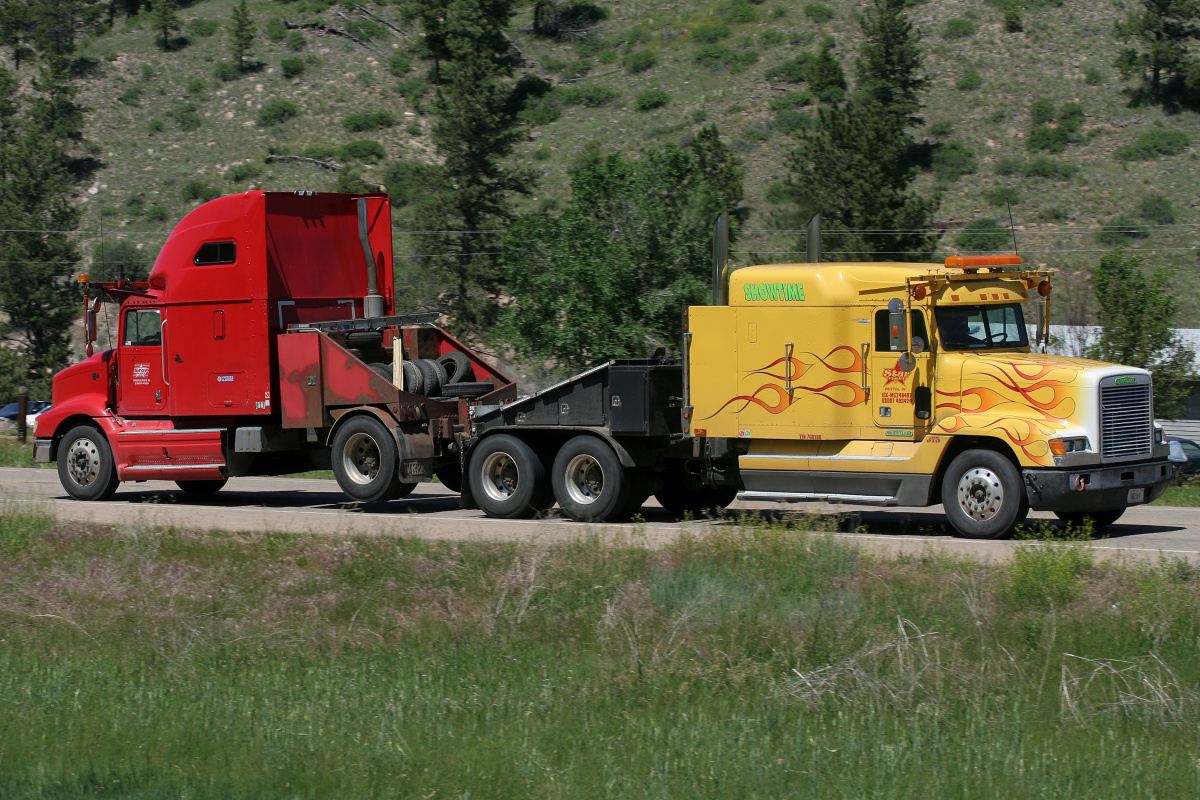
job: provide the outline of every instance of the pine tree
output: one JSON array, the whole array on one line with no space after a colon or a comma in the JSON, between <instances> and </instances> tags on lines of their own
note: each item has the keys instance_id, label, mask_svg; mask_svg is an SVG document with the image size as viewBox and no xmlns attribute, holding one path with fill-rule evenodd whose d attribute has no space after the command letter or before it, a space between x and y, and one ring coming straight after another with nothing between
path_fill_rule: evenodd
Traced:
<instances>
[{"instance_id":1,"label":"pine tree","mask_svg":"<svg viewBox=\"0 0 1200 800\"><path fill-rule=\"evenodd\" d=\"M1099 306L1100 337L1088 355L1094 358L1150 370L1154 377L1154 400L1156 417L1173 418L1184 410L1183 403L1196 376L1193 352L1173 329L1178 311L1176 292L1168 286L1168 277L1161 272L1148 273L1143 259L1118 248L1103 256L1093 275L1093 287Z\"/></svg>"},{"instance_id":2,"label":"pine tree","mask_svg":"<svg viewBox=\"0 0 1200 800\"><path fill-rule=\"evenodd\" d=\"M701 129L688 146L696 161L696 167L707 185L720 198L722 209L731 213L737 210L744 196L745 169L729 147L722 142L716 125L710 125Z\"/></svg>"},{"instance_id":3,"label":"pine tree","mask_svg":"<svg viewBox=\"0 0 1200 800\"><path fill-rule=\"evenodd\" d=\"M172 49L172 39L171 34L182 30L178 15L178 7L177 0L151 0L151 24L161 48L165 51Z\"/></svg>"},{"instance_id":4,"label":"pine tree","mask_svg":"<svg viewBox=\"0 0 1200 800\"><path fill-rule=\"evenodd\" d=\"M513 218L512 195L528 192L533 182L532 173L503 165L502 161L526 135L517 128L519 107L512 100L510 45L503 33L514 12L515 0L424 0L418 13L426 30L426 46L440 55L436 107L437 117L430 134L442 160L441 192L427 198L416 213L416 225L430 233L417 237L421 252L431 254L430 263L445 273L448 285L441 294L440 306L453 320L452 328L460 333L482 334L494 323L502 278L496 259L501 237L497 232Z\"/></svg>"},{"instance_id":5,"label":"pine tree","mask_svg":"<svg viewBox=\"0 0 1200 800\"><path fill-rule=\"evenodd\" d=\"M874 0L873 9L866 12L860 22L864 40L856 65L859 90L870 94L878 103L900 115L908 126L921 125L922 121L918 115L921 105L919 96L928 83L919 73L922 65L922 54L919 47L920 36L904 12L908 0Z\"/></svg>"},{"instance_id":6,"label":"pine tree","mask_svg":"<svg viewBox=\"0 0 1200 800\"><path fill-rule=\"evenodd\" d=\"M239 69L246 69L246 59L251 53L255 36L253 23L246 0L241 0L233 9L231 18L230 41L229 40L230 53Z\"/></svg>"},{"instance_id":7,"label":"pine tree","mask_svg":"<svg viewBox=\"0 0 1200 800\"><path fill-rule=\"evenodd\" d=\"M808 88L821 100L827 102L838 102L844 98L846 90L846 78L835 50L835 43L832 37L825 37L817 55L808 61L805 71Z\"/></svg>"},{"instance_id":8,"label":"pine tree","mask_svg":"<svg viewBox=\"0 0 1200 800\"><path fill-rule=\"evenodd\" d=\"M1148 77L1150 101L1156 103L1161 101L1163 78L1179 76L1189 65L1188 45L1193 39L1200 38L1200 5L1194 0L1140 0L1139 5L1115 25L1118 38L1132 41L1132 45L1119 51L1114 63L1124 77Z\"/></svg>"},{"instance_id":9,"label":"pine tree","mask_svg":"<svg viewBox=\"0 0 1200 800\"><path fill-rule=\"evenodd\" d=\"M23 91L13 75L0 66L0 215L8 232L0 233L0 251L6 255L0 266L0 309L7 321L0 330L0 335L23 353L23 370L18 380L30 393L48 396L52 374L66 364L70 326L79 313L77 285L70 278L80 257L68 233L78 226L79 212L73 203L74 181L70 172L68 147L82 139L82 111L75 101L66 57L48 57L30 91Z\"/></svg>"}]
</instances>

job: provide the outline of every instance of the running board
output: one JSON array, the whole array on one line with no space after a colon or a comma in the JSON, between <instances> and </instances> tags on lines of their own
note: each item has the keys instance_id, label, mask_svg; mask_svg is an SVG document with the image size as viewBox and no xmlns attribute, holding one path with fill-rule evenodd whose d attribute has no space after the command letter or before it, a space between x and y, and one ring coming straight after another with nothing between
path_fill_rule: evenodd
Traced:
<instances>
[{"instance_id":1,"label":"running board","mask_svg":"<svg viewBox=\"0 0 1200 800\"><path fill-rule=\"evenodd\" d=\"M895 496L886 496L799 492L794 493L786 492L745 491L738 494L739 500L755 500L794 503L795 502L821 502L879 506L896 506L900 505Z\"/></svg>"}]
</instances>

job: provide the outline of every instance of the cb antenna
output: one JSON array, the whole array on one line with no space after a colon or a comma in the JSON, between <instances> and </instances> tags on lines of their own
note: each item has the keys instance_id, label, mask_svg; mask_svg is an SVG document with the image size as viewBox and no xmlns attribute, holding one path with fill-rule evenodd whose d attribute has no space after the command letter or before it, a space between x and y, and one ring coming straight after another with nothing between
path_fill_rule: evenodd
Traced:
<instances>
[{"instance_id":1,"label":"cb antenna","mask_svg":"<svg viewBox=\"0 0 1200 800\"><path fill-rule=\"evenodd\" d=\"M1010 199L1006 196L1006 203L1010 224L1010 230L1013 241L1013 250L1014 254L1019 255L1015 225L1013 219Z\"/></svg>"}]
</instances>

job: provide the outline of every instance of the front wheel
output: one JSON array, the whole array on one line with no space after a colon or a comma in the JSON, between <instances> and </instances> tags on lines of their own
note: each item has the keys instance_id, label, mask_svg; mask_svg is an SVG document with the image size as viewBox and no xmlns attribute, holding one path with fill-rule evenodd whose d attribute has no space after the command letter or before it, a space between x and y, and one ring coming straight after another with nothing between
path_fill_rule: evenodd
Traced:
<instances>
[{"instance_id":1,"label":"front wheel","mask_svg":"<svg viewBox=\"0 0 1200 800\"><path fill-rule=\"evenodd\" d=\"M1077 526L1082 524L1085 518L1091 520L1093 530L1100 530L1113 524L1122 516L1126 509L1122 508L1104 511L1086 512L1055 512L1058 519L1070 525Z\"/></svg>"},{"instance_id":2,"label":"front wheel","mask_svg":"<svg viewBox=\"0 0 1200 800\"><path fill-rule=\"evenodd\" d=\"M356 416L337 429L332 445L332 467L339 486L352 499L362 502L371 502L394 499L399 496L405 485L398 482L398 456L396 444L390 431L374 416Z\"/></svg>"},{"instance_id":3,"label":"front wheel","mask_svg":"<svg viewBox=\"0 0 1200 800\"><path fill-rule=\"evenodd\" d=\"M629 511L631 487L627 473L612 448L604 441L596 437L584 435L569 440L558 452L552 470L552 482L557 503L567 515L577 520L600 522L619 517Z\"/></svg>"},{"instance_id":4,"label":"front wheel","mask_svg":"<svg viewBox=\"0 0 1200 800\"><path fill-rule=\"evenodd\" d=\"M1017 468L1007 457L990 450L968 450L957 456L948 467L942 482L941 493L945 512L952 526L964 537L982 539L999 539L1011 535L1014 527L1025 519L1029 510L1029 504Z\"/></svg>"},{"instance_id":5,"label":"front wheel","mask_svg":"<svg viewBox=\"0 0 1200 800\"><path fill-rule=\"evenodd\" d=\"M119 483L117 472L111 450L103 432L90 425L81 425L69 430L60 443L57 458L60 481L66 491L73 497L80 500L105 500L112 496Z\"/></svg>"},{"instance_id":6,"label":"front wheel","mask_svg":"<svg viewBox=\"0 0 1200 800\"><path fill-rule=\"evenodd\" d=\"M468 467L468 479L473 497L481 509L490 517L512 519L530 517L547 508L552 503L547 501L545 468L540 458L526 443L511 435L501 434L486 439L474 448Z\"/></svg>"},{"instance_id":7,"label":"front wheel","mask_svg":"<svg viewBox=\"0 0 1200 800\"><path fill-rule=\"evenodd\" d=\"M218 480L184 480L176 481L177 486L186 494L193 497L205 497L213 495L221 489L227 483L227 479L220 479Z\"/></svg>"}]
</instances>

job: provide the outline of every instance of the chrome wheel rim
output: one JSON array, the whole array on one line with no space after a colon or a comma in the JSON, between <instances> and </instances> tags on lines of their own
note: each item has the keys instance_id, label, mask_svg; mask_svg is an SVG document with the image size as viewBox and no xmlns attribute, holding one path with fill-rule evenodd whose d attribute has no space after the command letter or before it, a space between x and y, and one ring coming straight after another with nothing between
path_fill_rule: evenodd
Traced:
<instances>
[{"instance_id":1,"label":"chrome wheel rim","mask_svg":"<svg viewBox=\"0 0 1200 800\"><path fill-rule=\"evenodd\" d=\"M359 485L368 485L378 478L381 460L379 447L374 438L364 432L352 435L347 441L343 453L343 467L348 479Z\"/></svg>"},{"instance_id":2,"label":"chrome wheel rim","mask_svg":"<svg viewBox=\"0 0 1200 800\"><path fill-rule=\"evenodd\" d=\"M571 459L566 468L565 475L565 483L567 494L574 503L581 505L588 505L597 501L602 493L604 486L604 474L603 469L599 463L592 455L580 454Z\"/></svg>"},{"instance_id":3,"label":"chrome wheel rim","mask_svg":"<svg viewBox=\"0 0 1200 800\"><path fill-rule=\"evenodd\" d=\"M971 518L982 521L992 519L1002 508L1004 500L1004 490L999 475L986 468L978 467L969 470L962 475L957 486L957 495L961 510Z\"/></svg>"},{"instance_id":4,"label":"chrome wheel rim","mask_svg":"<svg viewBox=\"0 0 1200 800\"><path fill-rule=\"evenodd\" d=\"M100 453L96 444L91 439L81 438L74 441L70 447L67 460L69 474L73 482L82 487L90 486L97 479L101 463Z\"/></svg>"},{"instance_id":5,"label":"chrome wheel rim","mask_svg":"<svg viewBox=\"0 0 1200 800\"><path fill-rule=\"evenodd\" d=\"M500 451L490 454L485 459L482 465L483 489L485 493L491 500L502 503L509 500L517 492L520 482L520 473L515 461L508 453Z\"/></svg>"}]
</instances>

